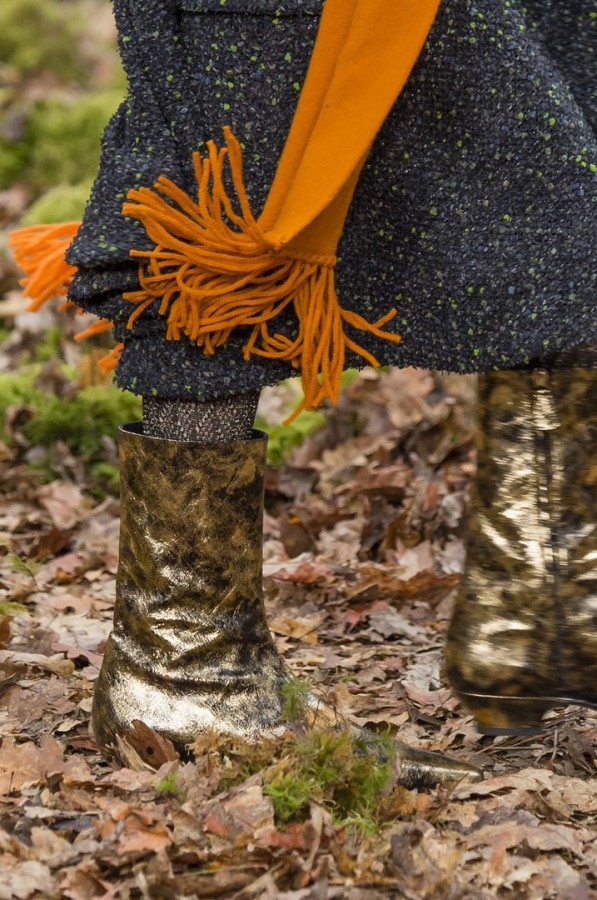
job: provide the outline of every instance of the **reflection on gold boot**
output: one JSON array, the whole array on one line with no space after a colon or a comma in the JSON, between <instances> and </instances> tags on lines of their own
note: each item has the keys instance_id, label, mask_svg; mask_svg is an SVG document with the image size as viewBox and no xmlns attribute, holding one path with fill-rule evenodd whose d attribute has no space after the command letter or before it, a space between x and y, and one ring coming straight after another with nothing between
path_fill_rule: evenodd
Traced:
<instances>
[{"instance_id":1,"label":"reflection on gold boot","mask_svg":"<svg viewBox=\"0 0 597 900\"><path fill-rule=\"evenodd\" d=\"M144 435L137 423L122 428L120 444L122 496L120 552L114 624L95 691L92 712L92 734L106 756L118 758L122 743L140 721L171 741L182 754L199 735L208 731L252 741L283 733L288 727L283 700L290 678L268 630L262 598L262 513L266 436L256 433L254 439L213 445L173 441ZM412 787L465 778L477 780L479 770L442 757L397 745L398 782ZM304 727L347 728L346 723L328 707L309 696L304 708Z\"/></svg>"},{"instance_id":2,"label":"reflection on gold boot","mask_svg":"<svg viewBox=\"0 0 597 900\"><path fill-rule=\"evenodd\" d=\"M479 378L478 474L472 497L466 570L447 637L446 655L448 676L453 688L473 714L482 733L528 734L540 730L543 712L558 705L575 704L597 707L597 355L587 347L582 355L577 351L574 368L559 364L549 368L490 373Z\"/></svg>"}]
</instances>

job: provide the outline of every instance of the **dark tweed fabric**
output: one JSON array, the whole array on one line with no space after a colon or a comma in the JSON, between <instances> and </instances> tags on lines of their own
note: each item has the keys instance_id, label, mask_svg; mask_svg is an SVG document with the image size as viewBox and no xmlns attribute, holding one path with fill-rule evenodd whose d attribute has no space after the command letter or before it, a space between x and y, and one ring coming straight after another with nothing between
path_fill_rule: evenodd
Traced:
<instances>
[{"instance_id":1,"label":"dark tweed fabric","mask_svg":"<svg viewBox=\"0 0 597 900\"><path fill-rule=\"evenodd\" d=\"M595 285L596 227L594 197L596 173L594 46L597 20L590 0L526 0L524 11L515 0L444 0L423 54L381 132L360 181L341 242L336 282L342 304L374 320L394 304L400 310L393 326L404 338L396 345L367 336L362 341L384 364L422 366L462 372L524 365L597 336ZM152 309L128 332L125 324L132 307L120 295L136 285L136 266L128 258L129 249L149 246L141 226L119 214L128 188L152 184L161 172L193 192L191 153L209 138L220 140L222 124L230 124L244 146L245 176L255 213L262 207L288 130L316 34L322 0L115 0L121 50L130 85L129 96L106 129L100 172L69 260L81 268L70 295L81 307L116 320L116 338L126 341L116 380L123 387L148 396L205 400L253 390L292 374L290 367L267 360L243 362L241 332L213 357L206 357L187 340L166 341L164 320ZM279 329L291 333L295 324L289 316Z\"/></svg>"}]
</instances>

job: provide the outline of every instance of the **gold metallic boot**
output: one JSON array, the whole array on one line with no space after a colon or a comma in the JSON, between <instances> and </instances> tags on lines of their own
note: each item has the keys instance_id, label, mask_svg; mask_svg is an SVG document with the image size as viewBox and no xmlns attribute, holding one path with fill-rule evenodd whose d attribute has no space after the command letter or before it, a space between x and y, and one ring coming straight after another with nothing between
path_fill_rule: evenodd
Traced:
<instances>
[{"instance_id":1,"label":"gold metallic boot","mask_svg":"<svg viewBox=\"0 0 597 900\"><path fill-rule=\"evenodd\" d=\"M262 510L266 438L255 432L254 439L215 444L174 441L144 435L140 423L122 428L120 444L122 499L120 554L114 624L95 691L92 713L92 734L106 756L118 757L121 743L133 730L137 719L174 743L181 752L207 729L251 740L274 736L289 728L283 717L283 687L290 679L268 630L262 598ZM439 782L479 778L479 770L441 756L397 745L398 781L408 787L429 786ZM322 728L346 728L346 723L314 698L308 700L302 724Z\"/></svg>"},{"instance_id":2,"label":"gold metallic boot","mask_svg":"<svg viewBox=\"0 0 597 900\"><path fill-rule=\"evenodd\" d=\"M142 435L142 426L136 424L121 428L120 447L122 498L120 553L114 623L94 697L91 728L98 743L106 752L117 747L116 735L124 736L137 718L181 748L210 728L242 737L255 737L279 725L282 711L281 689L287 676L265 622L261 589L262 508L265 439L210 445L172 441Z\"/></svg>"},{"instance_id":3,"label":"gold metallic boot","mask_svg":"<svg viewBox=\"0 0 597 900\"><path fill-rule=\"evenodd\" d=\"M573 369L561 367L490 373L479 378L478 474L472 497L466 570L447 637L446 656L448 677L455 691L473 713L480 731L487 734L526 734L539 732L544 711L559 705L574 704L597 707L597 377L595 352L587 348L576 352Z\"/></svg>"}]
</instances>

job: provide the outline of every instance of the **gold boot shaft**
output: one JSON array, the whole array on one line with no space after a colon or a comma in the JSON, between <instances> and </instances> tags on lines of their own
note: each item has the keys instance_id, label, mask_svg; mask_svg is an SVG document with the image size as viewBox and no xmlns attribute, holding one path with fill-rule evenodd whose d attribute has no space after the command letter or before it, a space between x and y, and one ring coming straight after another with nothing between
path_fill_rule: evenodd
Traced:
<instances>
[{"instance_id":1,"label":"gold boot shaft","mask_svg":"<svg viewBox=\"0 0 597 900\"><path fill-rule=\"evenodd\" d=\"M281 687L287 677L266 624L261 588L263 486L266 440L264 436L223 445L206 445L165 440L144 435L139 424L121 428L122 516L114 623L94 697L92 727L97 740L105 749L116 746L116 735L126 735L137 718L182 748L210 728L241 736L257 735L279 726L282 707Z\"/></svg>"},{"instance_id":2,"label":"gold boot shaft","mask_svg":"<svg viewBox=\"0 0 597 900\"><path fill-rule=\"evenodd\" d=\"M270 642L263 609L261 585L263 488L266 437L220 445L206 445L172 441L144 436L129 427L121 430L120 453L123 488L118 591L114 630L148 649L155 674L163 663L167 666L166 676L192 677L198 658L205 673L213 666L220 672L225 659L229 668L245 670L252 643Z\"/></svg>"},{"instance_id":3,"label":"gold boot shaft","mask_svg":"<svg viewBox=\"0 0 597 900\"><path fill-rule=\"evenodd\" d=\"M466 569L447 638L446 656L449 681L474 711L482 727L519 730L537 727L545 709L558 702L597 703L597 466L595 456L597 432L597 372L588 368L493 372L479 378L478 474L472 497Z\"/></svg>"}]
</instances>

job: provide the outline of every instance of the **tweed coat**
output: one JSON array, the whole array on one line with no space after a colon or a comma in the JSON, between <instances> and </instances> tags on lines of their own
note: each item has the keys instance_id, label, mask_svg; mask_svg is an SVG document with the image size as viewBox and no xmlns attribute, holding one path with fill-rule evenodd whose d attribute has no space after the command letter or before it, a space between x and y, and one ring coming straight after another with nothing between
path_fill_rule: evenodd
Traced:
<instances>
[{"instance_id":1,"label":"tweed coat","mask_svg":"<svg viewBox=\"0 0 597 900\"><path fill-rule=\"evenodd\" d=\"M360 179L341 240L336 275L340 303L373 321L394 305L399 313L389 327L403 335L399 345L360 333L357 339L387 365L430 367L461 373L524 366L559 350L597 338L595 185L597 169L593 51L597 24L585 0L525 0L524 9L518 0L444 0L429 37L404 90L381 130ZM208 399L250 391L293 374L287 364L266 359L242 360L243 328L212 356L206 356L187 339L166 340L166 320L151 306L129 331L126 324L132 307L121 295L137 287L137 266L128 251L151 247L142 226L120 213L128 189L152 184L161 173L193 193L192 153L229 124L243 145L245 178L253 212L261 211L288 131L316 35L323 0L114 0L121 53L129 81L129 94L106 129L99 173L69 260L79 268L70 295L79 306L114 321L116 336L126 345L115 375L120 386L150 397ZM297 322L287 313L277 329L292 336Z\"/></svg>"}]
</instances>

